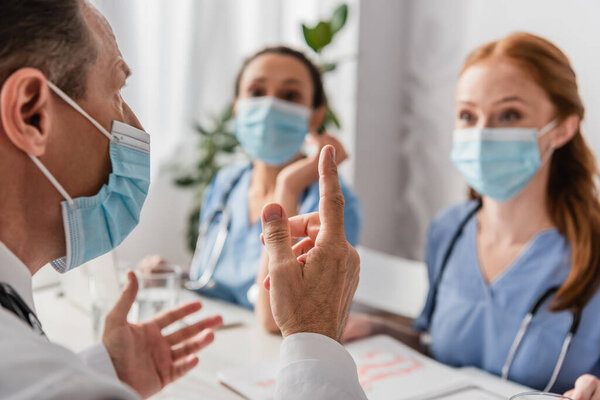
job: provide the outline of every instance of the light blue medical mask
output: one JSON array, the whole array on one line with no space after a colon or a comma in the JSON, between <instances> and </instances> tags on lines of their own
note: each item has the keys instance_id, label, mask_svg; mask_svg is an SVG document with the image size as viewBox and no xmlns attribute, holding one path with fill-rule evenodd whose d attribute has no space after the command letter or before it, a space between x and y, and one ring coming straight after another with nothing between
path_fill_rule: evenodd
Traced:
<instances>
[{"instance_id":1,"label":"light blue medical mask","mask_svg":"<svg viewBox=\"0 0 600 400\"><path fill-rule=\"evenodd\" d=\"M538 144L538 138L550 131L557 125L557 121L553 120L538 132L537 128L478 128L458 129L454 131L451 160L455 166L470 186L481 195L490 197L500 202L506 201L517 195L529 182L541 167L552 155L553 149L549 150L543 161L540 156Z\"/></svg>"},{"instance_id":2,"label":"light blue medical mask","mask_svg":"<svg viewBox=\"0 0 600 400\"><path fill-rule=\"evenodd\" d=\"M260 160L269 165L276 166L284 164L291 160L300 151L308 130L308 122L312 110L307 107L270 97L259 97L239 100L236 106L235 129L236 137L246 152L253 158Z\"/></svg>"},{"instance_id":3,"label":"light blue medical mask","mask_svg":"<svg viewBox=\"0 0 600 400\"><path fill-rule=\"evenodd\" d=\"M110 140L109 150L112 166L112 170L108 181L95 196L87 197L71 198L62 186L36 157L29 155L32 160L66 200L61 203L66 244L66 255L50 263L60 273L66 272L113 249L121 243L138 224L140 213L148 192L150 181L150 136L145 132L118 121L113 121L111 132L109 132L60 89L49 81L48 86L60 97L88 120Z\"/></svg>"}]
</instances>

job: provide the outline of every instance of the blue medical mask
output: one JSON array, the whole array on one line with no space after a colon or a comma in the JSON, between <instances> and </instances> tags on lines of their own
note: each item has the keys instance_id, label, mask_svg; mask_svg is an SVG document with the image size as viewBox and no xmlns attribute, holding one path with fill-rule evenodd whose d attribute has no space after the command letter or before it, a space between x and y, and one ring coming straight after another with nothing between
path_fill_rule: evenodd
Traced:
<instances>
[{"instance_id":1,"label":"blue medical mask","mask_svg":"<svg viewBox=\"0 0 600 400\"><path fill-rule=\"evenodd\" d=\"M308 123L311 112L309 108L271 97L259 97L239 100L236 106L235 129L236 137L246 152L252 157L272 166L283 165L292 159L300 151L308 130Z\"/></svg>"},{"instance_id":2,"label":"blue medical mask","mask_svg":"<svg viewBox=\"0 0 600 400\"><path fill-rule=\"evenodd\" d=\"M66 94L49 81L48 86L60 97L86 118L103 134L110 140L109 150L112 166L112 171L107 182L95 196L87 197L71 198L63 187L36 157L29 155L33 161L66 200L61 203L66 244L66 256L51 262L52 266L60 273L66 272L113 249L120 244L137 225L142 207L148 192L150 181L150 136L145 132L118 121L113 121L111 132L107 131Z\"/></svg>"},{"instance_id":3,"label":"blue medical mask","mask_svg":"<svg viewBox=\"0 0 600 400\"><path fill-rule=\"evenodd\" d=\"M538 132L537 128L472 128L455 130L451 155L451 160L455 166L470 186L481 195L490 197L500 202L506 201L517 195L529 182L538 171L543 163L549 159L553 151L552 147L542 161L539 151L538 138L550 131L557 125L557 121L553 120Z\"/></svg>"}]
</instances>

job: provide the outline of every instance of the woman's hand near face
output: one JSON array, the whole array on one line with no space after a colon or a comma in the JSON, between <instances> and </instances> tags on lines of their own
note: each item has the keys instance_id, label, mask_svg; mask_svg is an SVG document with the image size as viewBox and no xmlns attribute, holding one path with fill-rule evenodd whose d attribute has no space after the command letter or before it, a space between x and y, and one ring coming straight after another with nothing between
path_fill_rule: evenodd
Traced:
<instances>
[{"instance_id":1,"label":"woman's hand near face","mask_svg":"<svg viewBox=\"0 0 600 400\"><path fill-rule=\"evenodd\" d=\"M564 394L566 396L575 400L600 400L600 380L596 377L590 374L586 374L581 376L576 380L574 388Z\"/></svg>"},{"instance_id":2,"label":"woman's hand near face","mask_svg":"<svg viewBox=\"0 0 600 400\"><path fill-rule=\"evenodd\" d=\"M339 166L348 156L341 142L334 137L325 132L320 135L312 133L308 136L307 141L309 145L313 145L316 149L315 155L301 159L285 167L279 174L277 178L277 184L275 196L275 201L283 200L287 197L292 197L297 198L309 186L318 180L318 167L319 155L322 148L327 145L333 145L336 150L336 162ZM289 209L285 211L295 211ZM296 215L294 213L289 215Z\"/></svg>"},{"instance_id":3,"label":"woman's hand near face","mask_svg":"<svg viewBox=\"0 0 600 400\"><path fill-rule=\"evenodd\" d=\"M338 166L349 157L343 146L339 140L333 136L328 134L326 131L321 134L311 133L307 139L309 143L315 145L317 149L313 157L316 161L318 166L319 155L323 147L327 145L331 145L335 147L336 151L336 163Z\"/></svg>"}]
</instances>

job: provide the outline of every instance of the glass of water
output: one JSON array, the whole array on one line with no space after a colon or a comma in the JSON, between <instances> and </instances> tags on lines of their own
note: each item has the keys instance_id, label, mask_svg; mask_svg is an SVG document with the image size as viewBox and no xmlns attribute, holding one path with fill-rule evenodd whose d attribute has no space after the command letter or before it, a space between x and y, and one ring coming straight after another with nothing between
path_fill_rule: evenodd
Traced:
<instances>
[{"instance_id":1,"label":"glass of water","mask_svg":"<svg viewBox=\"0 0 600 400\"><path fill-rule=\"evenodd\" d=\"M139 322L143 322L153 317L160 312L173 308L178 302L179 291L181 284L181 268L175 265L164 263L149 269L138 269L136 272L139 284L139 289L131 316L134 321Z\"/></svg>"},{"instance_id":2,"label":"glass of water","mask_svg":"<svg viewBox=\"0 0 600 400\"><path fill-rule=\"evenodd\" d=\"M571 398L558 394L542 392L525 392L527 393L522 393L512 396L509 400L572 400Z\"/></svg>"}]
</instances>

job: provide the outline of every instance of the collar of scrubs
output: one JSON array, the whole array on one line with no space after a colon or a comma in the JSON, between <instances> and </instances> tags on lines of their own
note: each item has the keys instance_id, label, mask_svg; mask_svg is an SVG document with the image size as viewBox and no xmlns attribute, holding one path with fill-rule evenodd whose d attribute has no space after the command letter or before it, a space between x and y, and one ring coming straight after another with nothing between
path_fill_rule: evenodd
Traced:
<instances>
[{"instance_id":1,"label":"collar of scrubs","mask_svg":"<svg viewBox=\"0 0 600 400\"><path fill-rule=\"evenodd\" d=\"M0 241L0 281L8 284L21 296L29 308L35 312L35 308L33 299L32 278L31 274L29 270L22 261L9 250L4 243Z\"/></svg>"}]
</instances>

